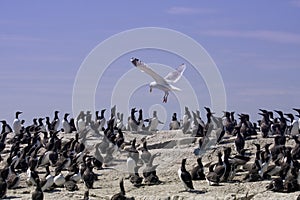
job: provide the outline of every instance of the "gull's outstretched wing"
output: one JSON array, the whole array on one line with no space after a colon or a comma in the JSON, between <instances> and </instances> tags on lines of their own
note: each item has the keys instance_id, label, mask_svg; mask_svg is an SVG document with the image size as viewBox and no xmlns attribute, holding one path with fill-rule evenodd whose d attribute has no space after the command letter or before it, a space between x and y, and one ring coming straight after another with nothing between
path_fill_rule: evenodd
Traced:
<instances>
[{"instance_id":1,"label":"gull's outstretched wing","mask_svg":"<svg viewBox=\"0 0 300 200\"><path fill-rule=\"evenodd\" d=\"M131 58L131 61L134 66L138 68L143 72L147 73L149 75L159 84L168 85L168 83L165 79L155 72L146 64L140 61L139 59L135 58Z\"/></svg>"},{"instance_id":2,"label":"gull's outstretched wing","mask_svg":"<svg viewBox=\"0 0 300 200\"><path fill-rule=\"evenodd\" d=\"M186 68L186 65L185 64L181 64L175 71L171 72L164 78L167 82L171 82L174 83L178 81L181 77Z\"/></svg>"}]
</instances>

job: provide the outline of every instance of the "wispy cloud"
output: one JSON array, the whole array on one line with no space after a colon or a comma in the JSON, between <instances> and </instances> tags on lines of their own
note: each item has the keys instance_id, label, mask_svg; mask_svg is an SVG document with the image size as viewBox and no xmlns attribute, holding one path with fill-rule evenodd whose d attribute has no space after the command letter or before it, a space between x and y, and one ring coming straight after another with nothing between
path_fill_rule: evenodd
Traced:
<instances>
[{"instance_id":1,"label":"wispy cloud","mask_svg":"<svg viewBox=\"0 0 300 200\"><path fill-rule=\"evenodd\" d=\"M239 93L239 95L246 96L276 96L289 95L293 95L295 94L294 91L290 91L286 89L270 88L253 88L249 89L243 88Z\"/></svg>"},{"instance_id":2,"label":"wispy cloud","mask_svg":"<svg viewBox=\"0 0 300 200\"><path fill-rule=\"evenodd\" d=\"M215 13L216 11L212 9L202 8L185 7L179 6L173 6L175 7L170 7L167 11L168 14L181 15L186 15L203 14L208 14Z\"/></svg>"},{"instance_id":3,"label":"wispy cloud","mask_svg":"<svg viewBox=\"0 0 300 200\"><path fill-rule=\"evenodd\" d=\"M289 32L280 31L262 30L252 30L248 31L236 30L205 30L207 31L202 31L199 33L206 35L212 36L229 37L250 38L264 40L275 42L284 43L293 43L300 44L300 34L293 33Z\"/></svg>"},{"instance_id":4,"label":"wispy cloud","mask_svg":"<svg viewBox=\"0 0 300 200\"><path fill-rule=\"evenodd\" d=\"M293 0L290 2L293 6L298 7L300 8L300 0Z\"/></svg>"}]
</instances>

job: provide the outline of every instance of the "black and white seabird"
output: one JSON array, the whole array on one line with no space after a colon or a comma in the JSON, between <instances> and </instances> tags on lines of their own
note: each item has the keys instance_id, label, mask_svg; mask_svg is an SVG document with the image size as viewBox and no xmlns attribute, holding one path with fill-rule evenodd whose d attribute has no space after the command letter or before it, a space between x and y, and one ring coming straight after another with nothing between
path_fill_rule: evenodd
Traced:
<instances>
[{"instance_id":1,"label":"black and white seabird","mask_svg":"<svg viewBox=\"0 0 300 200\"><path fill-rule=\"evenodd\" d=\"M202 162L202 158L200 157L198 158L197 159L197 166L194 167L191 172L192 180L205 180L204 168Z\"/></svg>"},{"instance_id":2,"label":"black and white seabird","mask_svg":"<svg viewBox=\"0 0 300 200\"><path fill-rule=\"evenodd\" d=\"M40 186L40 180L38 179L34 180L36 181L36 187L35 189L32 193L32 200L42 200L44 199L44 195L42 190Z\"/></svg>"},{"instance_id":3,"label":"black and white seabird","mask_svg":"<svg viewBox=\"0 0 300 200\"><path fill-rule=\"evenodd\" d=\"M192 132L192 136L199 137L203 137L204 135L204 129L205 125L203 121L200 116L200 111L198 110L195 111L197 112L192 111L193 115L193 119Z\"/></svg>"},{"instance_id":4,"label":"black and white seabird","mask_svg":"<svg viewBox=\"0 0 300 200\"><path fill-rule=\"evenodd\" d=\"M214 167L216 167L214 165L210 165L209 167L209 171L206 176L206 179L208 183L210 186L213 185L219 185L220 180L220 176L214 171Z\"/></svg>"},{"instance_id":5,"label":"black and white seabird","mask_svg":"<svg viewBox=\"0 0 300 200\"><path fill-rule=\"evenodd\" d=\"M55 185L55 186L59 187L63 187L65 182L65 178L62 173L61 171L56 171L55 175L53 179L53 181Z\"/></svg>"},{"instance_id":6,"label":"black and white seabird","mask_svg":"<svg viewBox=\"0 0 300 200\"><path fill-rule=\"evenodd\" d=\"M23 113L21 111L17 111L15 114L15 118L13 122L13 126L12 129L13 127L13 132L16 134L20 134L21 128L22 128L21 121L19 118L19 115Z\"/></svg>"},{"instance_id":7,"label":"black and white seabird","mask_svg":"<svg viewBox=\"0 0 300 200\"><path fill-rule=\"evenodd\" d=\"M143 142L143 147L140 149L142 153L141 154L141 158L144 163L148 163L150 161L151 155L151 154L148 150L147 146L147 142L145 139Z\"/></svg>"},{"instance_id":8,"label":"black and white seabird","mask_svg":"<svg viewBox=\"0 0 300 200\"><path fill-rule=\"evenodd\" d=\"M40 181L40 185L43 192L44 191L48 190L53 186L54 182L54 178L51 174L49 167L50 166L46 166L46 172L45 177Z\"/></svg>"},{"instance_id":9,"label":"black and white seabird","mask_svg":"<svg viewBox=\"0 0 300 200\"><path fill-rule=\"evenodd\" d=\"M129 153L127 160L127 164L126 162L127 166L127 169L129 174L133 174L134 173L134 169L137 165L136 161L135 161L131 155Z\"/></svg>"},{"instance_id":10,"label":"black and white seabird","mask_svg":"<svg viewBox=\"0 0 300 200\"><path fill-rule=\"evenodd\" d=\"M132 108L131 110L131 114L128 120L128 128L126 128L130 131L137 131L138 123L137 119L136 121L135 113L137 112L136 108Z\"/></svg>"},{"instance_id":11,"label":"black and white seabird","mask_svg":"<svg viewBox=\"0 0 300 200\"><path fill-rule=\"evenodd\" d=\"M123 145L125 141L123 132L122 131L119 127L118 129L118 133L117 136L115 140L115 142L118 148L122 148Z\"/></svg>"},{"instance_id":12,"label":"black and white seabird","mask_svg":"<svg viewBox=\"0 0 300 200\"><path fill-rule=\"evenodd\" d=\"M75 182L76 183L78 183L81 179L82 178L81 173L81 169L79 167L77 163L75 163L68 169L68 173L67 175L68 177L69 175L68 180L71 180ZM66 179L67 181L67 176Z\"/></svg>"},{"instance_id":13,"label":"black and white seabird","mask_svg":"<svg viewBox=\"0 0 300 200\"><path fill-rule=\"evenodd\" d=\"M63 127L64 133L71 133L71 126L67 118L69 115L69 113L65 113L64 117L62 121L62 125Z\"/></svg>"},{"instance_id":14,"label":"black and white seabird","mask_svg":"<svg viewBox=\"0 0 300 200\"><path fill-rule=\"evenodd\" d=\"M207 121L205 124L204 129L204 136L206 136L209 131L210 130L212 126L211 125L212 119L212 115L215 113L211 112L211 111L209 107L204 107L207 113L206 115Z\"/></svg>"},{"instance_id":15,"label":"black and white seabird","mask_svg":"<svg viewBox=\"0 0 300 200\"><path fill-rule=\"evenodd\" d=\"M119 184L120 188L120 192L112 196L111 200L134 200L134 197L128 198L124 195L126 195L124 187L124 183L123 178L121 179L120 180Z\"/></svg>"},{"instance_id":16,"label":"black and white seabird","mask_svg":"<svg viewBox=\"0 0 300 200\"><path fill-rule=\"evenodd\" d=\"M129 178L130 182L136 187L139 187L141 184L143 180L143 178L139 176L139 172L138 171L141 166L142 165L136 165L133 170L133 173L130 173Z\"/></svg>"},{"instance_id":17,"label":"black and white seabird","mask_svg":"<svg viewBox=\"0 0 300 200\"><path fill-rule=\"evenodd\" d=\"M103 130L101 129L105 126L106 120L106 119L104 115L104 114L106 110L107 109L102 109L100 113L100 117L98 113L100 112L98 111L96 111L96 123L99 124L98 130L101 131Z\"/></svg>"},{"instance_id":18,"label":"black and white seabird","mask_svg":"<svg viewBox=\"0 0 300 200\"><path fill-rule=\"evenodd\" d=\"M58 171L65 170L63 169L68 169L71 164L72 159L69 157L71 156L69 156L67 151L65 151L61 154L63 155L59 158L61 159L56 162L55 174Z\"/></svg>"},{"instance_id":19,"label":"black and white seabird","mask_svg":"<svg viewBox=\"0 0 300 200\"><path fill-rule=\"evenodd\" d=\"M218 152L218 163L216 164L211 164L209 167L209 172L206 176L206 178L208 182L209 185L218 185L219 183L220 182L225 180L226 179L225 176L228 165L228 163L224 163L226 162L222 160L222 153L220 152ZM224 157L225 158L227 159L228 154L225 154Z\"/></svg>"},{"instance_id":20,"label":"black and white seabird","mask_svg":"<svg viewBox=\"0 0 300 200\"><path fill-rule=\"evenodd\" d=\"M116 124L116 128L118 129L125 130L126 128L123 121L124 117L124 114L119 112L117 112Z\"/></svg>"},{"instance_id":21,"label":"black and white seabird","mask_svg":"<svg viewBox=\"0 0 300 200\"><path fill-rule=\"evenodd\" d=\"M239 114L240 121L238 125L239 126L241 127L240 130L241 133L244 137L246 139L250 137L252 136L250 135L257 135L257 133L251 121L250 120L250 115L248 114Z\"/></svg>"},{"instance_id":22,"label":"black and white seabird","mask_svg":"<svg viewBox=\"0 0 300 200\"><path fill-rule=\"evenodd\" d=\"M256 157L254 162L250 168L248 172L244 178L245 181L249 182L253 182L257 181L262 180L262 177L260 173L259 172L261 169L261 162L260 158L261 153L260 149L259 151L260 145L259 146L257 145Z\"/></svg>"},{"instance_id":23,"label":"black and white seabird","mask_svg":"<svg viewBox=\"0 0 300 200\"><path fill-rule=\"evenodd\" d=\"M137 149L136 148L136 138L134 138L131 143L131 147L127 150L129 155L129 157L131 157L135 162L137 164L139 160L139 153Z\"/></svg>"},{"instance_id":24,"label":"black and white seabird","mask_svg":"<svg viewBox=\"0 0 300 200\"><path fill-rule=\"evenodd\" d=\"M39 166L45 166L50 164L51 166L55 165L58 159L58 153L55 151L50 151L52 150L48 151L47 151L42 155L41 156L39 159Z\"/></svg>"},{"instance_id":25,"label":"black and white seabird","mask_svg":"<svg viewBox=\"0 0 300 200\"><path fill-rule=\"evenodd\" d=\"M299 187L300 188L297 178L298 179L299 168L294 166L292 166L285 178L284 183L284 187L285 191L289 193L299 191Z\"/></svg>"},{"instance_id":26,"label":"black and white seabird","mask_svg":"<svg viewBox=\"0 0 300 200\"><path fill-rule=\"evenodd\" d=\"M279 116L279 120L278 125L279 123L279 128L281 135L285 134L287 126L287 122L286 122L287 120L284 116L283 112L279 110L274 110Z\"/></svg>"},{"instance_id":27,"label":"black and white seabird","mask_svg":"<svg viewBox=\"0 0 300 200\"><path fill-rule=\"evenodd\" d=\"M143 175L145 184L150 185L156 184L160 184L162 182L159 179L158 175L157 177L156 169L159 165L158 164L154 165L153 164L154 158L160 155L160 153L155 153L157 154L152 155L148 163L146 163L146 165L144 169L143 170Z\"/></svg>"},{"instance_id":28,"label":"black and white seabird","mask_svg":"<svg viewBox=\"0 0 300 200\"><path fill-rule=\"evenodd\" d=\"M294 115L290 113L286 114L285 115L289 118L290 124L289 129L289 133L292 135L298 135L300 133L299 126L299 121L297 120L295 120ZM299 117L299 115L295 115L298 117Z\"/></svg>"},{"instance_id":29,"label":"black and white seabird","mask_svg":"<svg viewBox=\"0 0 300 200\"><path fill-rule=\"evenodd\" d=\"M7 179L7 185L8 189L14 189L18 187L20 182L20 178L19 174L15 172L15 169L13 164L12 163L9 167L9 173Z\"/></svg>"},{"instance_id":30,"label":"black and white seabird","mask_svg":"<svg viewBox=\"0 0 300 200\"><path fill-rule=\"evenodd\" d=\"M165 124L159 120L157 115L157 111L154 110L151 118L150 118L143 121L149 122L147 128L146 126L146 130L151 131L158 131L157 127L158 127L159 124Z\"/></svg>"},{"instance_id":31,"label":"black and white seabird","mask_svg":"<svg viewBox=\"0 0 300 200\"><path fill-rule=\"evenodd\" d=\"M143 110L141 109L137 112L139 112L139 114L137 122L137 131L142 131L143 130L145 126L144 123L143 114Z\"/></svg>"},{"instance_id":32,"label":"black and white seabird","mask_svg":"<svg viewBox=\"0 0 300 200\"><path fill-rule=\"evenodd\" d=\"M59 127L60 123L60 120L58 116L59 111L55 111L54 114L54 118L52 122L51 123L51 127L53 131L57 131Z\"/></svg>"},{"instance_id":33,"label":"black and white seabird","mask_svg":"<svg viewBox=\"0 0 300 200\"><path fill-rule=\"evenodd\" d=\"M240 132L240 130L237 130L237 135L235 141L235 145L236 151L240 154L241 152L244 148L245 144L245 140L243 136Z\"/></svg>"},{"instance_id":34,"label":"black and white seabird","mask_svg":"<svg viewBox=\"0 0 300 200\"><path fill-rule=\"evenodd\" d=\"M13 132L12 128L10 126L6 121L7 120L1 120L0 122L2 123L2 127L1 134L5 133L3 132L8 132L9 133Z\"/></svg>"},{"instance_id":35,"label":"black and white seabird","mask_svg":"<svg viewBox=\"0 0 300 200\"><path fill-rule=\"evenodd\" d=\"M184 186L186 190L186 191L190 191L194 190L191 174L186 170L185 166L186 162L186 158L185 158L183 159L182 160L181 166L178 170L178 175L180 179L184 185Z\"/></svg>"},{"instance_id":36,"label":"black and white seabird","mask_svg":"<svg viewBox=\"0 0 300 200\"><path fill-rule=\"evenodd\" d=\"M85 114L82 110L77 117L75 121L76 128L79 133L85 132L83 131L86 129Z\"/></svg>"},{"instance_id":37,"label":"black and white seabird","mask_svg":"<svg viewBox=\"0 0 300 200\"><path fill-rule=\"evenodd\" d=\"M43 133L47 133L46 127L44 123L43 122L44 118L39 118L38 121L38 128L39 132Z\"/></svg>"},{"instance_id":38,"label":"black and white seabird","mask_svg":"<svg viewBox=\"0 0 300 200\"><path fill-rule=\"evenodd\" d=\"M83 200L90 200L89 195L89 190L86 190L84 194L84 196Z\"/></svg>"},{"instance_id":39,"label":"black and white seabird","mask_svg":"<svg viewBox=\"0 0 300 200\"><path fill-rule=\"evenodd\" d=\"M90 125L92 121L92 116L91 111L87 111L85 117L86 117L85 120L86 126L90 126Z\"/></svg>"},{"instance_id":40,"label":"black and white seabird","mask_svg":"<svg viewBox=\"0 0 300 200\"><path fill-rule=\"evenodd\" d=\"M64 186L66 189L66 190L70 191L74 191L79 190L78 185L77 187L76 181L72 180L72 174L68 174L67 176L66 174L65 180L66 180L64 184Z\"/></svg>"},{"instance_id":41,"label":"black and white seabird","mask_svg":"<svg viewBox=\"0 0 300 200\"><path fill-rule=\"evenodd\" d=\"M300 130L300 109L294 108L292 109L297 112L298 112L298 115L296 115L298 118L298 122L299 128Z\"/></svg>"},{"instance_id":42,"label":"black and white seabird","mask_svg":"<svg viewBox=\"0 0 300 200\"><path fill-rule=\"evenodd\" d=\"M102 164L103 166L104 159L99 150L99 147L100 143L97 143L95 146L95 152L93 161L94 165L98 170L101 169L102 169Z\"/></svg>"},{"instance_id":43,"label":"black and white seabird","mask_svg":"<svg viewBox=\"0 0 300 200\"><path fill-rule=\"evenodd\" d=\"M5 132L1 134L0 137L0 153L5 149L6 145L6 139L9 132Z\"/></svg>"},{"instance_id":44,"label":"black and white seabird","mask_svg":"<svg viewBox=\"0 0 300 200\"><path fill-rule=\"evenodd\" d=\"M106 136L105 134L103 138L103 139L99 144L99 148L101 153L104 154L106 153L108 148L109 148L109 143L110 143L107 137Z\"/></svg>"},{"instance_id":45,"label":"black and white seabird","mask_svg":"<svg viewBox=\"0 0 300 200\"><path fill-rule=\"evenodd\" d=\"M267 187L267 191L268 190L275 192L283 192L284 188L283 182L282 178L277 178L273 179Z\"/></svg>"},{"instance_id":46,"label":"black and white seabird","mask_svg":"<svg viewBox=\"0 0 300 200\"><path fill-rule=\"evenodd\" d=\"M238 170L242 167L246 167L245 165L250 161L251 157L246 155L246 153L247 149L242 149L244 150L241 150L240 154L238 154L232 157L229 157L229 163L231 163L233 167L234 165L237 171Z\"/></svg>"},{"instance_id":47,"label":"black and white seabird","mask_svg":"<svg viewBox=\"0 0 300 200\"><path fill-rule=\"evenodd\" d=\"M177 114L175 113L173 113L172 119L169 125L169 130L178 130L180 127L180 123L177 119Z\"/></svg>"},{"instance_id":48,"label":"black and white seabird","mask_svg":"<svg viewBox=\"0 0 300 200\"><path fill-rule=\"evenodd\" d=\"M235 122L231 121L231 113L227 111L223 111L224 113L223 123L224 129L226 133L231 135L234 129L234 123Z\"/></svg>"},{"instance_id":49,"label":"black and white seabird","mask_svg":"<svg viewBox=\"0 0 300 200\"><path fill-rule=\"evenodd\" d=\"M35 163L33 159L32 162L29 163L29 168L27 170L26 175L27 173L27 177L26 181L27 185L31 186L32 185L36 185L36 180L40 178L39 177L38 174L36 170L37 166L38 163L36 161Z\"/></svg>"},{"instance_id":50,"label":"black and white seabird","mask_svg":"<svg viewBox=\"0 0 300 200\"><path fill-rule=\"evenodd\" d=\"M95 179L96 178L94 173L93 172L93 166L91 165L91 161L88 161L86 164L86 168L83 173L82 176L83 182L84 180L85 186L89 189L93 189L93 187Z\"/></svg>"},{"instance_id":51,"label":"black and white seabird","mask_svg":"<svg viewBox=\"0 0 300 200\"><path fill-rule=\"evenodd\" d=\"M71 133L77 131L74 118L71 118L69 123L70 125L71 130L70 131Z\"/></svg>"},{"instance_id":52,"label":"black and white seabird","mask_svg":"<svg viewBox=\"0 0 300 200\"><path fill-rule=\"evenodd\" d=\"M190 130L191 126L192 118L191 114L188 108L189 107L185 107L185 114L183 116L182 126L181 128L183 133L185 134L190 133Z\"/></svg>"}]
</instances>

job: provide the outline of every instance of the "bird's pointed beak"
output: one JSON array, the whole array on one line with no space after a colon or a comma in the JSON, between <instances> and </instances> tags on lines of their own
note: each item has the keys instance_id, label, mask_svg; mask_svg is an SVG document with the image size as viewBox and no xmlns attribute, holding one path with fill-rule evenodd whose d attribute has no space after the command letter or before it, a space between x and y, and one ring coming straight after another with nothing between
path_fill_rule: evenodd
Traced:
<instances>
[{"instance_id":1,"label":"bird's pointed beak","mask_svg":"<svg viewBox=\"0 0 300 200\"><path fill-rule=\"evenodd\" d=\"M152 91L152 87L150 87L150 94Z\"/></svg>"},{"instance_id":2,"label":"bird's pointed beak","mask_svg":"<svg viewBox=\"0 0 300 200\"><path fill-rule=\"evenodd\" d=\"M131 60L130 60L134 66L137 66L137 64L139 60L140 59L135 58L131 58Z\"/></svg>"}]
</instances>

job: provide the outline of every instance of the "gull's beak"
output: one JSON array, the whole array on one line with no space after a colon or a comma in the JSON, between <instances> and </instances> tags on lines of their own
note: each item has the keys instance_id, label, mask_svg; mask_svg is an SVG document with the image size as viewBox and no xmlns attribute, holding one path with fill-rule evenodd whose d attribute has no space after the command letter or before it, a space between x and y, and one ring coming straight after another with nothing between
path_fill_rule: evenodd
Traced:
<instances>
[{"instance_id":1,"label":"gull's beak","mask_svg":"<svg viewBox=\"0 0 300 200\"><path fill-rule=\"evenodd\" d=\"M131 58L131 60L130 60L134 66L137 66L137 64L139 60L140 59L135 58Z\"/></svg>"},{"instance_id":2,"label":"gull's beak","mask_svg":"<svg viewBox=\"0 0 300 200\"><path fill-rule=\"evenodd\" d=\"M150 87L150 94L152 91L152 87Z\"/></svg>"}]
</instances>

